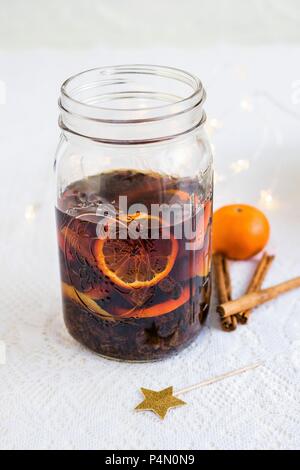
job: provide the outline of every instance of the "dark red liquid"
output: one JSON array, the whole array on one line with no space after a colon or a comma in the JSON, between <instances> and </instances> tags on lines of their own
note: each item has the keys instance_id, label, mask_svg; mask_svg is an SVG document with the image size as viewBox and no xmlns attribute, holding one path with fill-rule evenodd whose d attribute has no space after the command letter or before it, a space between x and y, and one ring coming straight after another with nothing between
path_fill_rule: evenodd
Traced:
<instances>
[{"instance_id":1,"label":"dark red liquid","mask_svg":"<svg viewBox=\"0 0 300 470\"><path fill-rule=\"evenodd\" d=\"M71 335L80 342L100 354L117 359L141 361L159 359L177 351L188 344L196 337L208 312L211 286L210 279L211 235L211 194L205 194L197 179L167 177L152 173L145 173L123 170L93 176L70 185L61 196L57 210L57 222L64 316L66 325ZM188 240L184 234L182 238L176 238L176 221L172 220L168 224L159 219L159 239L151 239L151 233L147 223L150 219L140 211L130 218L120 213L119 195L128 197L128 206L134 203L144 204L150 214L151 204L162 204L193 205L191 214L198 213L201 207L200 218L191 221L193 228L202 240L197 250L186 249ZM148 235L135 239L112 239L98 240L97 224L107 213L107 204L115 208L115 214L107 220L137 221L137 231ZM164 240L162 233L168 225L170 237ZM111 226L109 221L105 229L110 230ZM198 230L196 224L201 224L202 228Z\"/></svg>"}]
</instances>

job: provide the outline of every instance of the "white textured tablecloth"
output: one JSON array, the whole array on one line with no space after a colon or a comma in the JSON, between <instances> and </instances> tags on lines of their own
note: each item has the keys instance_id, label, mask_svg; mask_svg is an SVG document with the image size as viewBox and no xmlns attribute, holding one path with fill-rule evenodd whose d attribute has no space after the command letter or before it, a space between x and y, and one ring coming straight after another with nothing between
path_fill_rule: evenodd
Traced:
<instances>
[{"instance_id":1,"label":"white textured tablecloth","mask_svg":"<svg viewBox=\"0 0 300 470\"><path fill-rule=\"evenodd\" d=\"M264 208L273 226L270 248L277 256L265 285L269 285L300 274L300 197L300 48L278 47L253 49L221 47L191 52L183 50L166 50L126 51L100 50L64 53L44 50L19 53L0 53L1 102L0 107L1 209L0 272L1 276L0 363L5 361L3 350L6 345L6 362L0 365L0 449L71 449L300 449L300 293L294 291L262 307L254 313L249 324L230 334L221 331L216 314L212 311L198 339L181 354L163 362L146 364L128 364L105 360L83 348L68 335L62 320L52 194L52 170L53 156L58 139L57 118L57 100L60 82L74 72L99 65L130 62L157 63L178 66L199 74L209 94L206 109L211 120L209 128L215 148L216 178L216 206L235 201L254 203ZM188 406L172 410L164 422L149 412L137 413L132 410L141 398L139 387L158 389L171 385L179 389L204 379L253 362L259 359L266 360L265 367L185 395ZM236 295L243 292L254 268L254 262L232 264L233 281Z\"/></svg>"}]
</instances>

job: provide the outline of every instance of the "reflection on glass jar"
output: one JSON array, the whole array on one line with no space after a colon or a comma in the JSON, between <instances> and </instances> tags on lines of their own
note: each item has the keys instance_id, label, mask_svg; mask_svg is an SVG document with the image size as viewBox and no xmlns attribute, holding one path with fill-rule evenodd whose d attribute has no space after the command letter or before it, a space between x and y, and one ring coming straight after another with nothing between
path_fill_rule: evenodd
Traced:
<instances>
[{"instance_id":1,"label":"reflection on glass jar","mask_svg":"<svg viewBox=\"0 0 300 470\"><path fill-rule=\"evenodd\" d=\"M57 226L64 315L66 325L71 335L83 344L102 355L111 358L134 361L143 361L161 359L189 344L198 334L208 313L210 298L212 189L212 158L209 144L203 128L205 117L203 106L205 91L197 78L183 71L165 67L143 66L119 66L102 68L84 72L66 81L62 86L60 104L60 125L62 132L56 158L57 199L56 204Z\"/></svg>"}]
</instances>

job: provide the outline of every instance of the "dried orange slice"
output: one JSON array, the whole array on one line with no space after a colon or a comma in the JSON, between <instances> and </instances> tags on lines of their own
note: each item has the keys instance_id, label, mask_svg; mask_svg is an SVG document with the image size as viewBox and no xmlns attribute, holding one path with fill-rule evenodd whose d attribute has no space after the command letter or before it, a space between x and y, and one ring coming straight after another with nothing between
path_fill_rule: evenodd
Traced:
<instances>
[{"instance_id":1,"label":"dried orange slice","mask_svg":"<svg viewBox=\"0 0 300 470\"><path fill-rule=\"evenodd\" d=\"M185 191L177 189L169 189L165 191L165 195L168 200L168 203L180 203L184 204L185 203L189 203L191 199L191 195Z\"/></svg>"},{"instance_id":2,"label":"dried orange slice","mask_svg":"<svg viewBox=\"0 0 300 470\"><path fill-rule=\"evenodd\" d=\"M94 259L91 250L91 238L86 234L80 234L71 226L66 226L61 229L60 236L59 240L60 246L64 254L69 258L70 248L72 248L93 265Z\"/></svg>"},{"instance_id":3,"label":"dried orange slice","mask_svg":"<svg viewBox=\"0 0 300 470\"><path fill-rule=\"evenodd\" d=\"M124 288L139 288L150 287L155 285L169 274L172 269L175 262L178 250L178 243L171 234L168 239L146 239L146 237L139 237L133 240L130 234L132 221L134 221L136 228L139 223L144 231L146 224L149 228L152 217L141 213L134 217L130 216L127 220L127 230L128 236L125 240L117 237L111 238L103 238L96 240L94 247L94 255L99 269L113 281L117 285Z\"/></svg>"},{"instance_id":4,"label":"dried orange slice","mask_svg":"<svg viewBox=\"0 0 300 470\"><path fill-rule=\"evenodd\" d=\"M62 282L61 286L63 295L70 299L72 301L92 312L104 318L109 320L113 320L113 316L110 313L103 309L94 301L87 295L79 291L74 287L68 284Z\"/></svg>"},{"instance_id":5,"label":"dried orange slice","mask_svg":"<svg viewBox=\"0 0 300 470\"><path fill-rule=\"evenodd\" d=\"M130 310L126 310L122 309L119 312L120 316L124 318L131 317L140 317L144 318L160 316L175 310L184 304L190 299L191 293L190 287L186 286L181 292L179 297L176 299L170 299L165 301L161 303L150 307L138 309L136 308Z\"/></svg>"}]
</instances>

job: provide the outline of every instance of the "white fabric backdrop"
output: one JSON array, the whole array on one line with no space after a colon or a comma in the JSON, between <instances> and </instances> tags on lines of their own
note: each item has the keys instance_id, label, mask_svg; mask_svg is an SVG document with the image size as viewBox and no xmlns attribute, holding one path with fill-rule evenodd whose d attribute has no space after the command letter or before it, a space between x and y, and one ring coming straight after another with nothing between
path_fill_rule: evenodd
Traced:
<instances>
[{"instance_id":1,"label":"white fabric backdrop","mask_svg":"<svg viewBox=\"0 0 300 470\"><path fill-rule=\"evenodd\" d=\"M300 10L299 0L164 0L150 2L146 0L84 0L53 0L49 1L33 0L0 0L0 44L2 48L47 47L64 47L71 49L101 45L107 47L134 47L138 48L158 46L186 47L197 49L204 45L214 45L220 42L251 45L265 43L269 44L284 41L292 43L300 41Z\"/></svg>"},{"instance_id":2,"label":"white fabric backdrop","mask_svg":"<svg viewBox=\"0 0 300 470\"><path fill-rule=\"evenodd\" d=\"M219 47L190 52L183 50L95 50L67 53L44 50L19 53L0 53L2 92L0 111L0 150L2 182L0 186L1 223L0 268L1 317L0 338L6 345L6 363L0 366L0 448L79 449L93 448L116 449L281 449L300 448L300 294L295 291L259 309L248 324L229 334L221 331L214 310L195 344L179 355L163 362L146 364L127 364L105 360L84 349L68 335L63 324L60 299L52 194L52 162L58 137L57 120L57 99L60 81L74 72L97 65L132 62L159 63L182 67L198 74L206 86L208 97L206 109L210 118L209 127L215 148L216 176L216 205L237 201L254 203L265 209L272 223L272 238L269 249L278 255L265 285L281 281L300 274L299 238L300 234L300 163L299 156L300 134L300 77L299 48L276 47L254 49ZM179 389L204 379L253 362L259 359L267 360L265 367L186 395L187 406L172 411L163 423L149 412L135 413L133 409L140 399L139 387L158 389L171 385ZM236 295L243 292L254 267L254 262L233 264L232 269ZM6 89L6 101L4 105L4 85Z\"/></svg>"}]
</instances>

